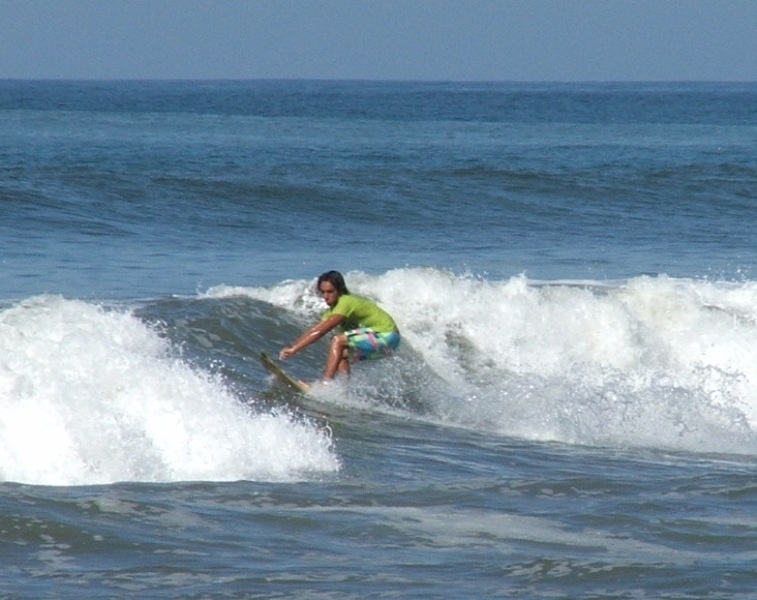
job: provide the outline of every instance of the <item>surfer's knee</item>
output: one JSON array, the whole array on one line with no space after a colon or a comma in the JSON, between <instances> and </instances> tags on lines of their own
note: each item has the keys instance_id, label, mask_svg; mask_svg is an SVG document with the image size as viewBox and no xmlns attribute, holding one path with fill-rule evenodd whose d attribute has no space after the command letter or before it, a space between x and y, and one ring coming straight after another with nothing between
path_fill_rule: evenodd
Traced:
<instances>
[{"instance_id":1,"label":"surfer's knee","mask_svg":"<svg viewBox=\"0 0 757 600\"><path fill-rule=\"evenodd\" d=\"M332 349L342 352L346 349L348 344L348 340L346 334L340 334L334 335L331 339L330 345Z\"/></svg>"}]
</instances>

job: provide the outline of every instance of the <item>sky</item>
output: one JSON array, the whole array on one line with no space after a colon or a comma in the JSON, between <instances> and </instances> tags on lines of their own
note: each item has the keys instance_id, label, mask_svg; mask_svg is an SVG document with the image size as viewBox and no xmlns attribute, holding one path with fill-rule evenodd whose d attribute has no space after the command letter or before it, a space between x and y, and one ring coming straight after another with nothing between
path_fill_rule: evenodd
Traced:
<instances>
[{"instance_id":1,"label":"sky","mask_svg":"<svg viewBox=\"0 0 757 600\"><path fill-rule=\"evenodd\" d=\"M0 79L335 79L456 81L757 81L757 0L0 0Z\"/></svg>"}]
</instances>

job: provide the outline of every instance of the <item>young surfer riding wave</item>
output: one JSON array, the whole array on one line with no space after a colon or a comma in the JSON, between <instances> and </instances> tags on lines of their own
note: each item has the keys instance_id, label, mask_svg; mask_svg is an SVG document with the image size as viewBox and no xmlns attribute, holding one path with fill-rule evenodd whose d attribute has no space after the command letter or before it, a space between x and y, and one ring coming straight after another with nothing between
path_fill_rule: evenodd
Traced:
<instances>
[{"instance_id":1,"label":"young surfer riding wave","mask_svg":"<svg viewBox=\"0 0 757 600\"><path fill-rule=\"evenodd\" d=\"M348 291L342 274L336 271L328 271L320 276L317 281L317 289L329 308L322 316L320 321L301 335L292 345L284 347L279 354L280 360L286 360L335 329L340 330L331 339L323 379L327 383L334 378L337 373L349 375L351 363L369 359L375 359L391 356L398 346L401 338L398 327L392 317L385 311L374 303L366 299L352 294Z\"/></svg>"}]
</instances>

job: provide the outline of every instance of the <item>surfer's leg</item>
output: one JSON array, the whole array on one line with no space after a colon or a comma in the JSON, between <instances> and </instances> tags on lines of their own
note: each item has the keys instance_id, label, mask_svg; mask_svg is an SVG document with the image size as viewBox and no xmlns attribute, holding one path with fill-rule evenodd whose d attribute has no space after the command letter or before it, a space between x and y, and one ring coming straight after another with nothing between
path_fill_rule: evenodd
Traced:
<instances>
[{"instance_id":1,"label":"surfer's leg","mask_svg":"<svg viewBox=\"0 0 757 600\"><path fill-rule=\"evenodd\" d=\"M346 351L348 344L347 336L344 334L339 334L332 337L330 344L324 375L324 380L328 380L333 379L337 372L348 376L350 372L350 365L348 360Z\"/></svg>"}]
</instances>

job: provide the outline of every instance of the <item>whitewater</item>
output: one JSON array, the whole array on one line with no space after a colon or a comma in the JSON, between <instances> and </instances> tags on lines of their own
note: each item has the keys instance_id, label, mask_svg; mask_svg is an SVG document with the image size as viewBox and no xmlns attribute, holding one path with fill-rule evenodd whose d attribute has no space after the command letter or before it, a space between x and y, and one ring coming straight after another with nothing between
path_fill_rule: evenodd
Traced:
<instances>
[{"instance_id":1,"label":"whitewater","mask_svg":"<svg viewBox=\"0 0 757 600\"><path fill-rule=\"evenodd\" d=\"M643 277L621 283L530 281L521 275L499 283L430 269L411 269L370 276L357 272L348 274L355 293L371 296L399 318L405 342L395 365L365 368L328 400L342 407L370 408L421 420L524 439L616 447L651 447L709 453L757 454L757 375L752 357L757 347L757 285ZM260 366L254 364L255 348L237 358L248 363L256 381L244 394L214 369L183 358L183 347L169 344L162 323L145 323L129 309L41 295L0 312L1 392L6 400L0 408L0 471L4 480L60 485L145 481L272 479L296 480L306 474L339 471L338 451L327 428L256 399L269 383ZM216 286L197 296L207 302L245 297L270 306L271 315L256 320L288 319L304 323L317 318L322 304L311 281L300 280L263 288ZM195 343L207 353L229 333L211 328ZM317 375L321 357L312 351L307 373ZM271 323L251 323L247 328L271 327ZM261 339L270 353L277 349Z\"/></svg>"}]
</instances>

